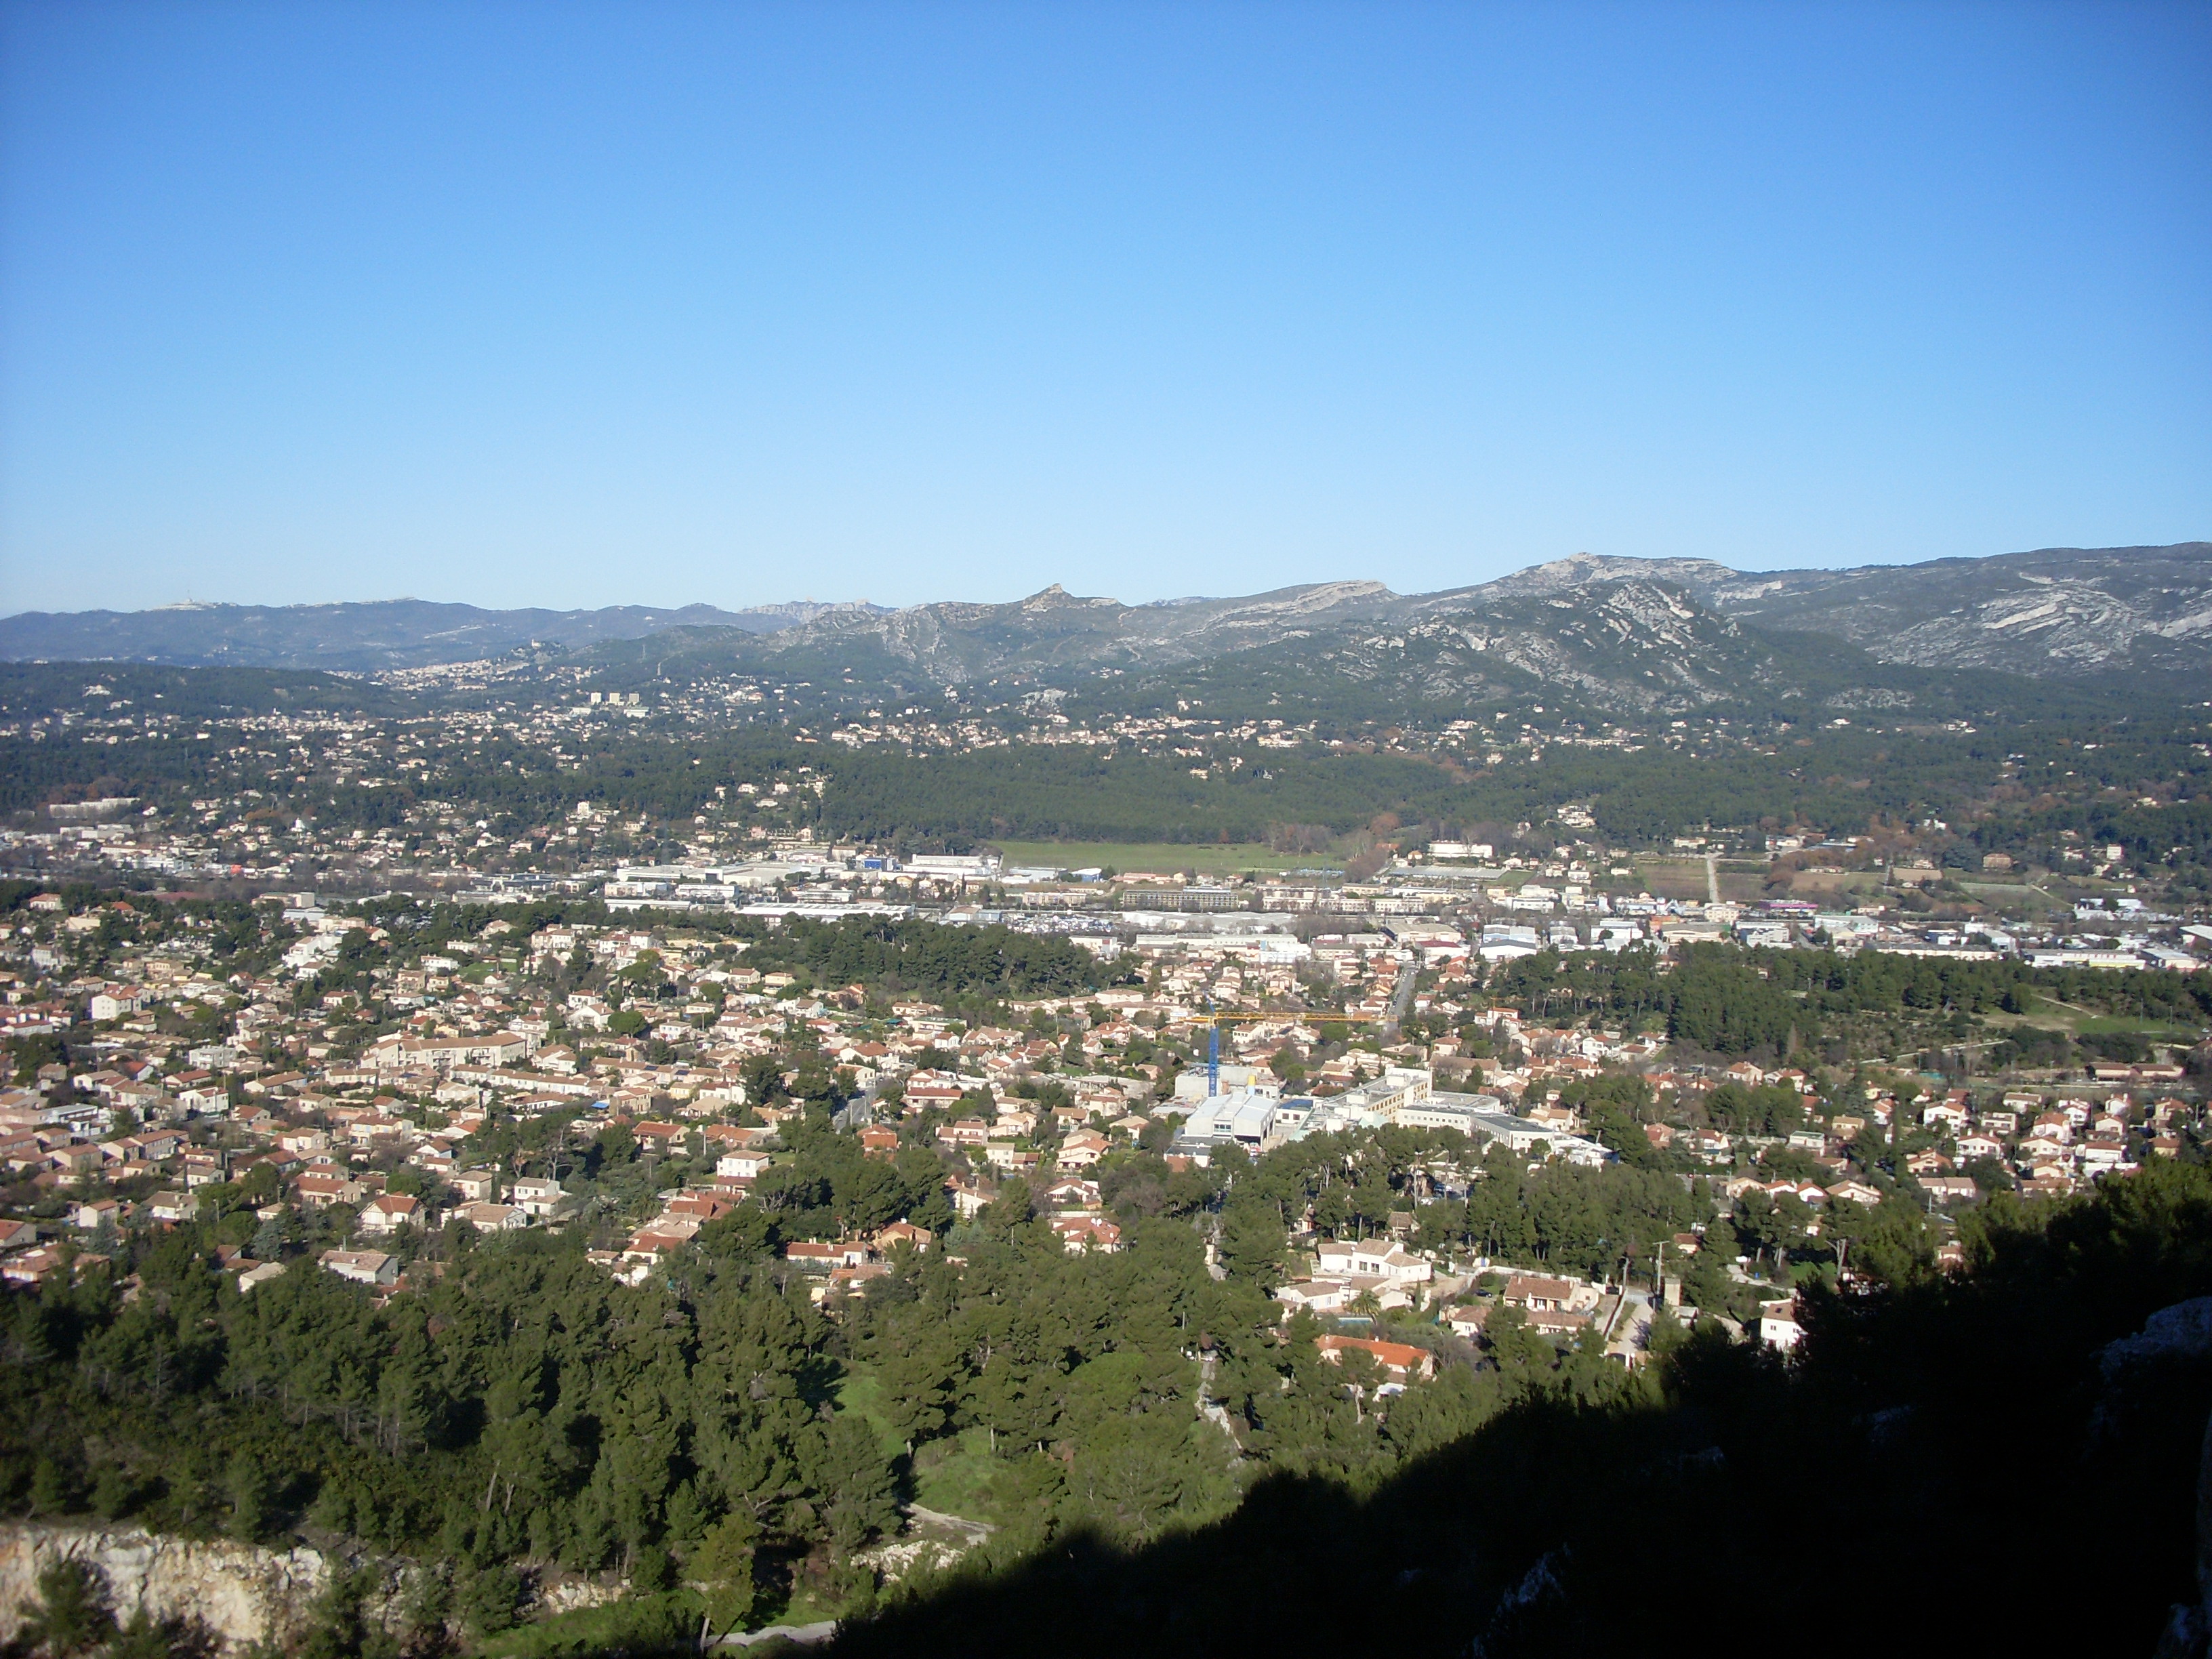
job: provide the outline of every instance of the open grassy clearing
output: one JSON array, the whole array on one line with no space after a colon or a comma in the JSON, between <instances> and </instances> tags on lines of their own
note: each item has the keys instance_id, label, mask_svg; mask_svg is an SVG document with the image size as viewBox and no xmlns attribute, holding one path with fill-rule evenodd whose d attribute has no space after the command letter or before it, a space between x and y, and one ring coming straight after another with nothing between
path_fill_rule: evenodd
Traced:
<instances>
[{"instance_id":1,"label":"open grassy clearing","mask_svg":"<svg viewBox=\"0 0 2212 1659\"><path fill-rule=\"evenodd\" d=\"M1703 858L1638 858L1632 860L1635 884L1662 897L1704 900L1708 895L1707 869Z\"/></svg>"},{"instance_id":2,"label":"open grassy clearing","mask_svg":"<svg viewBox=\"0 0 2212 1659\"><path fill-rule=\"evenodd\" d=\"M2100 1016L2044 993L2031 993L2033 1005L2026 1013L2008 1014L1993 1011L1980 1017L1989 1027L1997 1030L2050 1031L2072 1036L2134 1034L2158 1042L2195 1044L2203 1034L2198 1030L2165 1020L2130 1017Z\"/></svg>"},{"instance_id":3,"label":"open grassy clearing","mask_svg":"<svg viewBox=\"0 0 2212 1659\"><path fill-rule=\"evenodd\" d=\"M836 1410L860 1416L877 1433L886 1454L895 1456L904 1453L906 1443L892 1425L884 1407L884 1391L880 1378L869 1368L854 1364L836 1388Z\"/></svg>"},{"instance_id":4,"label":"open grassy clearing","mask_svg":"<svg viewBox=\"0 0 2212 1659\"><path fill-rule=\"evenodd\" d=\"M988 1486L1003 1465L990 1452L988 1430L971 1426L953 1440L932 1441L920 1449L915 1460L915 1502L923 1507L968 1519L995 1523L1000 1519L988 1499Z\"/></svg>"},{"instance_id":5,"label":"open grassy clearing","mask_svg":"<svg viewBox=\"0 0 2212 1659\"><path fill-rule=\"evenodd\" d=\"M2056 908L2071 908L2036 887L2023 884L1964 881L1959 884L1971 897L2007 911L2038 915Z\"/></svg>"},{"instance_id":6,"label":"open grassy clearing","mask_svg":"<svg viewBox=\"0 0 2212 1659\"><path fill-rule=\"evenodd\" d=\"M2194 1043L2201 1034L2197 1030L2160 1020L2118 1017L2099 1017L2079 1020L2075 1028L2077 1035L2092 1036L2122 1034L2134 1034L2160 1042Z\"/></svg>"},{"instance_id":7,"label":"open grassy clearing","mask_svg":"<svg viewBox=\"0 0 2212 1659\"><path fill-rule=\"evenodd\" d=\"M968 1519L995 1522L998 1518L987 1499L986 1487L1002 1466L990 1451L987 1430L973 1427L954 1440L929 1441L917 1450L914 1468L914 1500L923 1507ZM875 1430L887 1455L904 1455L907 1444L890 1422L883 1382L867 1365L854 1364L836 1387L836 1409L860 1416Z\"/></svg>"}]
</instances>

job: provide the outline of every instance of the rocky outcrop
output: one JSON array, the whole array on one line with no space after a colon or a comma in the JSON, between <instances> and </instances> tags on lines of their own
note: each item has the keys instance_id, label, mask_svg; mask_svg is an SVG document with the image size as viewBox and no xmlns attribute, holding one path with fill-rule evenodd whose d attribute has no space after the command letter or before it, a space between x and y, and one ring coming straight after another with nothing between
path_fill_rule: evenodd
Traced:
<instances>
[{"instance_id":1,"label":"rocky outcrop","mask_svg":"<svg viewBox=\"0 0 2212 1659\"><path fill-rule=\"evenodd\" d=\"M108 1581L118 1620L142 1610L158 1619L196 1620L204 1623L230 1649L273 1639L285 1643L304 1631L315 1600L330 1581L331 1565L322 1553L308 1548L278 1551L227 1541L185 1540L127 1528L85 1529L20 1523L0 1528L0 1637L12 1636L22 1622L22 1607L35 1597L38 1575L52 1559L74 1558L98 1568Z\"/></svg>"},{"instance_id":2,"label":"rocky outcrop","mask_svg":"<svg viewBox=\"0 0 2212 1659\"><path fill-rule=\"evenodd\" d=\"M2202 669L2212 659L2212 544L2198 542L2166 546L2096 550L2061 549L1991 557L1832 571L1790 571L1684 583L1716 610L1765 628L1827 633L1859 644L1882 660L1936 668L1984 668L2043 677L2073 677L2123 667Z\"/></svg>"},{"instance_id":3,"label":"rocky outcrop","mask_svg":"<svg viewBox=\"0 0 2212 1659\"><path fill-rule=\"evenodd\" d=\"M286 1646L306 1632L333 1573L372 1569L375 1582L361 1604L363 1616L397 1632L404 1629L426 1567L410 1559L331 1553L305 1547L280 1550L217 1540L185 1539L130 1527L0 1522L0 1643L14 1636L24 1622L24 1604L36 1597L39 1572L56 1559L76 1559L97 1568L107 1582L116 1617L124 1623L141 1611L157 1620L198 1621L213 1632L228 1652L269 1642ZM580 1574L525 1567L524 1617L544 1617L608 1604L626 1594L626 1584L614 1574Z\"/></svg>"}]
</instances>

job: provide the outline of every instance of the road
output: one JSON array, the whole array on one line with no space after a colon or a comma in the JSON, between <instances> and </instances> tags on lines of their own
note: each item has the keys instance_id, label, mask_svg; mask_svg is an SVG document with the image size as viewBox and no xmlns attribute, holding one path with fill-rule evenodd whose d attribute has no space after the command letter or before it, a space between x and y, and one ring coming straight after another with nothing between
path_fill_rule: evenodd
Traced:
<instances>
[{"instance_id":1,"label":"road","mask_svg":"<svg viewBox=\"0 0 2212 1659\"><path fill-rule=\"evenodd\" d=\"M1411 1006L1414 994L1418 963L1405 963L1398 979L1389 1010L1381 1030L1382 1039L1386 1045L1400 1041L1401 1022Z\"/></svg>"}]
</instances>

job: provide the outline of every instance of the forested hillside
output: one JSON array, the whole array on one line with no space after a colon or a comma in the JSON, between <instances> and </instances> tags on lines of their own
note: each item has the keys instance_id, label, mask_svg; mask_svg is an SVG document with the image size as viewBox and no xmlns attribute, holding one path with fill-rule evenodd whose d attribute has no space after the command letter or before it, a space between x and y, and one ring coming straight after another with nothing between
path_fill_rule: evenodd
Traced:
<instances>
[{"instance_id":1,"label":"forested hillside","mask_svg":"<svg viewBox=\"0 0 2212 1659\"><path fill-rule=\"evenodd\" d=\"M1045 1550L920 1590L836 1643L838 1656L931 1656L1031 1650L1090 1655L1356 1650L1422 1654L1709 1653L1716 1642L1771 1640L1794 1654L1847 1656L1900 1644L1917 1650L2032 1654L2153 1652L2172 1605L2195 1602L2196 1519L2212 1381L2203 1320L2166 1320L2136 1339L2158 1310L2212 1293L2212 1181L2203 1169L2167 1168L2043 1212L1995 1203L1972 1230L1971 1271L1958 1279L1912 1276L1855 1297L1817 1299L1802 1359L1692 1335L1651 1373L1632 1379L1566 1363L1556 1372L1498 1372L1486 1422L1438 1447L1389 1420L1368 1434L1410 1439L1411 1461L1360 1462L1360 1428L1347 1422L1319 1473L1264 1477L1230 1518L1132 1551L1104 1528L1067 1528Z\"/></svg>"},{"instance_id":2,"label":"forested hillside","mask_svg":"<svg viewBox=\"0 0 2212 1659\"><path fill-rule=\"evenodd\" d=\"M5 1478L9 1504L258 1539L289 1530L444 1562L415 1611L417 1648L434 1651L446 1620L501 1652L678 1652L709 1622L759 1621L798 1595L843 1599L850 1620L837 1654L1218 1652L1225 1632L1288 1651L1372 1642L1417 1654L1705 1650L1712 1632L1685 1607L1792 1632L1793 1651L1848 1654L1905 1627L1943 1645L2020 1652L2150 1652L2169 1603L2189 1599L2198 1454L2212 1398L2212 1359L2199 1339L2122 1343L2161 1309L2212 1292L2212 1176L2166 1165L2056 1206L1994 1201L1968 1221L1969 1272L1943 1278L1908 1252L1854 1295L1809 1292L1805 1350L1794 1364L1710 1333L1680 1335L1640 1374L1498 1326L1481 1369L1449 1362L1432 1385L1362 1404L1359 1370L1319 1364L1305 1320L1279 1328L1263 1294L1278 1203L1329 1184L1330 1148L1310 1145L1237 1184L1223 1235L1228 1279L1211 1279L1181 1210L1208 1201L1204 1186L1163 1194L1120 1255L1069 1257L1010 1194L954 1264L908 1256L842 1324L823 1318L768 1258L775 1223L757 1210L714 1226L683 1270L641 1290L611 1285L571 1238L524 1237L462 1249L428 1289L381 1307L326 1274L301 1272L238 1297L188 1229L144 1256L129 1298L100 1274L7 1302ZM949 1573L913 1572L876 1609L854 1553L892 1528L925 1449L967 1435L1008 1525ZM1557 1169L1485 1198L1554 1237L1563 1267L1611 1231L1673 1225L1672 1179ZM617 1608L513 1632L524 1573L554 1564L625 1571L632 1593ZM2065 1540L2112 1540L2127 1561L2111 1594L2051 1595L2076 1571L2045 1558ZM346 1610L341 1583L323 1652L395 1652ZM1198 1413L1200 1376L1229 1408L1217 1421Z\"/></svg>"}]
</instances>

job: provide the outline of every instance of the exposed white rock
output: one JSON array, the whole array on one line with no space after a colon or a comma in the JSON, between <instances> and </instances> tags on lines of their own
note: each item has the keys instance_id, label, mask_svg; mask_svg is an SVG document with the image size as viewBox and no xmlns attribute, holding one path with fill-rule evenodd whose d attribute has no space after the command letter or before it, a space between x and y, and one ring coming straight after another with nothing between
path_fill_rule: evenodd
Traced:
<instances>
[{"instance_id":1,"label":"exposed white rock","mask_svg":"<svg viewBox=\"0 0 2212 1659\"><path fill-rule=\"evenodd\" d=\"M0 1528L0 1637L11 1637L21 1624L21 1605L35 1597L38 1573L53 1559L73 1559L88 1562L106 1574L120 1620L143 1610L155 1617L202 1620L228 1647L292 1639L304 1630L315 1599L329 1582L330 1565L321 1553L307 1547L280 1552L229 1541L184 1540L131 1528L88 1530L16 1523Z\"/></svg>"}]
</instances>

